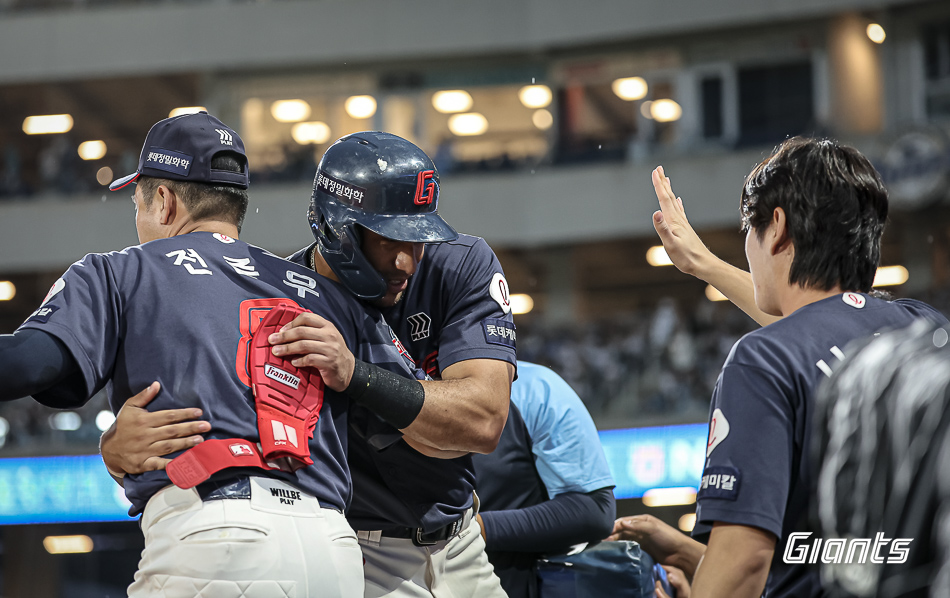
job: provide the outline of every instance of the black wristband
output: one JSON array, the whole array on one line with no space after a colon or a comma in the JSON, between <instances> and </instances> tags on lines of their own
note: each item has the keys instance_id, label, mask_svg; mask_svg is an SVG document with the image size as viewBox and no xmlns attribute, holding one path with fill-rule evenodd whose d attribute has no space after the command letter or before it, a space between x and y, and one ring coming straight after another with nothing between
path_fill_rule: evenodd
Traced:
<instances>
[{"instance_id":1,"label":"black wristband","mask_svg":"<svg viewBox=\"0 0 950 598\"><path fill-rule=\"evenodd\" d=\"M385 421L399 429L407 428L416 418L422 409L425 398L424 388L418 380L406 378L383 369L378 366L356 359L351 382L344 391L354 402L371 410Z\"/></svg>"}]
</instances>

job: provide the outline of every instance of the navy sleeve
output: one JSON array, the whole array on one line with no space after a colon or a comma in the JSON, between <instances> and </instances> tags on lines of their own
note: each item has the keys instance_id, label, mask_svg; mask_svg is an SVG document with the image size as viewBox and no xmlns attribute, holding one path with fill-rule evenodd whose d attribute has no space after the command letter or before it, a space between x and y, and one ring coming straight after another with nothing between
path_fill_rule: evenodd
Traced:
<instances>
[{"instance_id":1,"label":"navy sleeve","mask_svg":"<svg viewBox=\"0 0 950 598\"><path fill-rule=\"evenodd\" d=\"M565 551L576 544L601 540L610 534L616 514L615 500L611 489L604 488L588 493L568 493L560 494L551 500L528 508L485 512L481 514L485 528L486 550L543 553L555 554Z\"/></svg>"},{"instance_id":2,"label":"navy sleeve","mask_svg":"<svg viewBox=\"0 0 950 598\"><path fill-rule=\"evenodd\" d=\"M707 458L697 498L697 526L693 535L699 535L716 521L761 528L781 539L783 521L789 492L794 446L794 413L788 395L774 375L754 366L726 362L714 391L707 449Z\"/></svg>"},{"instance_id":3,"label":"navy sleeve","mask_svg":"<svg viewBox=\"0 0 950 598\"><path fill-rule=\"evenodd\" d=\"M8 401L38 394L62 382L79 371L78 366L66 346L55 337L39 330L23 329L12 335L0 335L0 379L3 383L0 387L0 401ZM49 406L69 406L54 404Z\"/></svg>"},{"instance_id":4,"label":"navy sleeve","mask_svg":"<svg viewBox=\"0 0 950 598\"><path fill-rule=\"evenodd\" d=\"M88 399L104 386L112 371L120 341L120 299L114 275L105 254L90 254L71 266L63 276L57 280L41 307L24 322L19 329L39 329L55 337L66 346L78 365L82 375L85 388L81 389Z\"/></svg>"},{"instance_id":5,"label":"navy sleeve","mask_svg":"<svg viewBox=\"0 0 950 598\"><path fill-rule=\"evenodd\" d=\"M442 272L446 308L445 323L439 335L439 366L443 370L450 365L464 360L484 358L501 360L515 364L515 327L510 309L509 292L502 268L493 252L483 239L477 239L464 259L453 272Z\"/></svg>"}]
</instances>

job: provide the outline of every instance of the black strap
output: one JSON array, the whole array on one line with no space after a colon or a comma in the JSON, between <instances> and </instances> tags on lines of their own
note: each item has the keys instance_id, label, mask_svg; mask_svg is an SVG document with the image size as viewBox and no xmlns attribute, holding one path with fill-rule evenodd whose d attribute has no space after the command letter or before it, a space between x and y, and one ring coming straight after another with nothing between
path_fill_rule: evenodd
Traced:
<instances>
[{"instance_id":1,"label":"black strap","mask_svg":"<svg viewBox=\"0 0 950 598\"><path fill-rule=\"evenodd\" d=\"M357 359L351 380L344 392L355 402L371 410L384 420L398 429L405 429L415 420L423 406L425 398L424 388L419 381L398 375Z\"/></svg>"}]
</instances>

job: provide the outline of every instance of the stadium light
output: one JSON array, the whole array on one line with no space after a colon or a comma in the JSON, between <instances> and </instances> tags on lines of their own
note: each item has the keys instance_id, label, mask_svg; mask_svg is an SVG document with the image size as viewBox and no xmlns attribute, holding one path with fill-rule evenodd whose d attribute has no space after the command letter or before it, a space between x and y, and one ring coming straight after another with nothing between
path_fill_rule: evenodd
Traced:
<instances>
[{"instance_id":1,"label":"stadium light","mask_svg":"<svg viewBox=\"0 0 950 598\"><path fill-rule=\"evenodd\" d=\"M521 102L525 107L535 109L548 107L552 100L552 93L550 88L545 85L528 85L521 88L518 95Z\"/></svg>"},{"instance_id":2,"label":"stadium light","mask_svg":"<svg viewBox=\"0 0 950 598\"><path fill-rule=\"evenodd\" d=\"M707 285L705 290L705 294L708 300L715 302L725 301L729 299L722 293L718 289L711 285Z\"/></svg>"},{"instance_id":3,"label":"stadium light","mask_svg":"<svg viewBox=\"0 0 950 598\"><path fill-rule=\"evenodd\" d=\"M275 120L282 122L299 122L304 120L311 115L311 107L306 101L299 99L293 99L291 100L281 100L273 102L271 106L271 113Z\"/></svg>"},{"instance_id":4,"label":"stadium light","mask_svg":"<svg viewBox=\"0 0 950 598\"><path fill-rule=\"evenodd\" d=\"M67 554L86 553L93 552L94 544L91 538L85 535L75 535L73 536L47 536L43 541L43 545L49 554Z\"/></svg>"},{"instance_id":5,"label":"stadium light","mask_svg":"<svg viewBox=\"0 0 950 598\"><path fill-rule=\"evenodd\" d=\"M169 114L169 118L170 118L187 114L192 114L204 111L207 112L207 108L203 106L192 106L188 107L178 107L171 110Z\"/></svg>"},{"instance_id":6,"label":"stadium light","mask_svg":"<svg viewBox=\"0 0 950 598\"><path fill-rule=\"evenodd\" d=\"M649 109L652 117L658 122L670 122L678 120L682 115L682 108L678 103L671 99L659 99L652 102Z\"/></svg>"},{"instance_id":7,"label":"stadium light","mask_svg":"<svg viewBox=\"0 0 950 598\"><path fill-rule=\"evenodd\" d=\"M54 115L42 115L30 116L24 119L22 129L27 135L54 134L64 133L70 131L73 127L74 122L72 116L68 114L56 114Z\"/></svg>"},{"instance_id":8,"label":"stadium light","mask_svg":"<svg viewBox=\"0 0 950 598\"><path fill-rule=\"evenodd\" d=\"M439 112L448 114L464 112L470 109L473 105L473 99L467 91L461 90L443 90L435 93L432 98L433 107Z\"/></svg>"},{"instance_id":9,"label":"stadium light","mask_svg":"<svg viewBox=\"0 0 950 598\"><path fill-rule=\"evenodd\" d=\"M649 100L641 103L640 108L640 112L643 117L649 120L653 120L653 116L651 110L652 105L653 101Z\"/></svg>"},{"instance_id":10,"label":"stadium light","mask_svg":"<svg viewBox=\"0 0 950 598\"><path fill-rule=\"evenodd\" d=\"M665 249L662 245L657 246L653 246L648 249L646 253L646 259L649 265L657 267L662 266L669 266L674 264L669 257Z\"/></svg>"},{"instance_id":11,"label":"stadium light","mask_svg":"<svg viewBox=\"0 0 950 598\"><path fill-rule=\"evenodd\" d=\"M296 143L301 145L316 144L321 144L325 143L330 139L331 133L330 127L325 122L318 121L297 123L292 127L291 134Z\"/></svg>"},{"instance_id":12,"label":"stadium light","mask_svg":"<svg viewBox=\"0 0 950 598\"><path fill-rule=\"evenodd\" d=\"M696 520L696 513L689 513L680 517L678 521L678 525L679 529L683 531L688 533L692 531L695 526Z\"/></svg>"},{"instance_id":13,"label":"stadium light","mask_svg":"<svg viewBox=\"0 0 950 598\"><path fill-rule=\"evenodd\" d=\"M614 93L620 98L627 101L633 101L643 99L647 94L648 90L648 86L645 80L640 77L630 77L626 78L621 78L614 80L611 87Z\"/></svg>"},{"instance_id":14,"label":"stadium light","mask_svg":"<svg viewBox=\"0 0 950 598\"><path fill-rule=\"evenodd\" d=\"M9 281L0 281L0 301L8 301L14 298L16 292L16 288L13 282Z\"/></svg>"},{"instance_id":15,"label":"stadium light","mask_svg":"<svg viewBox=\"0 0 950 598\"><path fill-rule=\"evenodd\" d=\"M113 171L110 167L106 166L101 168L97 172L96 179L99 184L103 186L109 185L113 178Z\"/></svg>"},{"instance_id":16,"label":"stadium light","mask_svg":"<svg viewBox=\"0 0 950 598\"><path fill-rule=\"evenodd\" d=\"M344 107L348 115L355 119L363 119L371 117L376 113L377 107L377 102L372 96L366 95L350 96L345 102Z\"/></svg>"},{"instance_id":17,"label":"stadium light","mask_svg":"<svg viewBox=\"0 0 950 598\"><path fill-rule=\"evenodd\" d=\"M49 420L50 427L55 430L72 431L78 430L82 424L82 420L78 413L70 411L62 411L50 415Z\"/></svg>"},{"instance_id":18,"label":"stadium light","mask_svg":"<svg viewBox=\"0 0 950 598\"><path fill-rule=\"evenodd\" d=\"M457 114L450 117L448 123L449 128L452 133L459 136L475 136L483 134L488 130L488 120L480 113L473 112L469 113Z\"/></svg>"},{"instance_id":19,"label":"stadium light","mask_svg":"<svg viewBox=\"0 0 950 598\"><path fill-rule=\"evenodd\" d=\"M538 129L543 130L550 129L554 122L553 115L546 109L539 109L534 112L532 116L532 122Z\"/></svg>"},{"instance_id":20,"label":"stadium light","mask_svg":"<svg viewBox=\"0 0 950 598\"><path fill-rule=\"evenodd\" d=\"M100 140L90 140L80 144L77 151L82 160L87 161L98 160L105 156L107 151L107 147L104 141Z\"/></svg>"},{"instance_id":21,"label":"stadium light","mask_svg":"<svg viewBox=\"0 0 950 598\"><path fill-rule=\"evenodd\" d=\"M111 411L105 410L101 410L97 415L95 419L96 426L100 431L104 432L109 429L116 419L115 415Z\"/></svg>"},{"instance_id":22,"label":"stadium light","mask_svg":"<svg viewBox=\"0 0 950 598\"><path fill-rule=\"evenodd\" d=\"M872 23L866 27L866 33L870 40L877 44L880 44L884 42L886 38L886 32L880 24Z\"/></svg>"},{"instance_id":23,"label":"stadium light","mask_svg":"<svg viewBox=\"0 0 950 598\"><path fill-rule=\"evenodd\" d=\"M908 270L904 267L899 265L891 266L879 267L876 272L874 280L872 284L873 287L890 286L894 286L903 284L908 280L909 276Z\"/></svg>"},{"instance_id":24,"label":"stadium light","mask_svg":"<svg viewBox=\"0 0 950 598\"><path fill-rule=\"evenodd\" d=\"M648 507L676 506L694 504L696 500L696 489L691 487L675 487L673 488L656 488L646 491L642 498L643 504Z\"/></svg>"},{"instance_id":25,"label":"stadium light","mask_svg":"<svg viewBox=\"0 0 950 598\"><path fill-rule=\"evenodd\" d=\"M528 313L533 310L534 304L533 298L527 294L512 294L509 299L512 313L516 315L520 315Z\"/></svg>"}]
</instances>

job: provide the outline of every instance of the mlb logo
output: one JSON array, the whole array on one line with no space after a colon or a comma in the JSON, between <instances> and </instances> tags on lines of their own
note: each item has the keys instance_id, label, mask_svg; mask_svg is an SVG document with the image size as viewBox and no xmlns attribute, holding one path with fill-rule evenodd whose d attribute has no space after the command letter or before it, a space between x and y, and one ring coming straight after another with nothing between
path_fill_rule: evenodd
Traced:
<instances>
[{"instance_id":1,"label":"mlb logo","mask_svg":"<svg viewBox=\"0 0 950 598\"><path fill-rule=\"evenodd\" d=\"M254 453L250 446L246 444L236 444L238 443L229 445L229 448L234 456L253 456Z\"/></svg>"}]
</instances>

